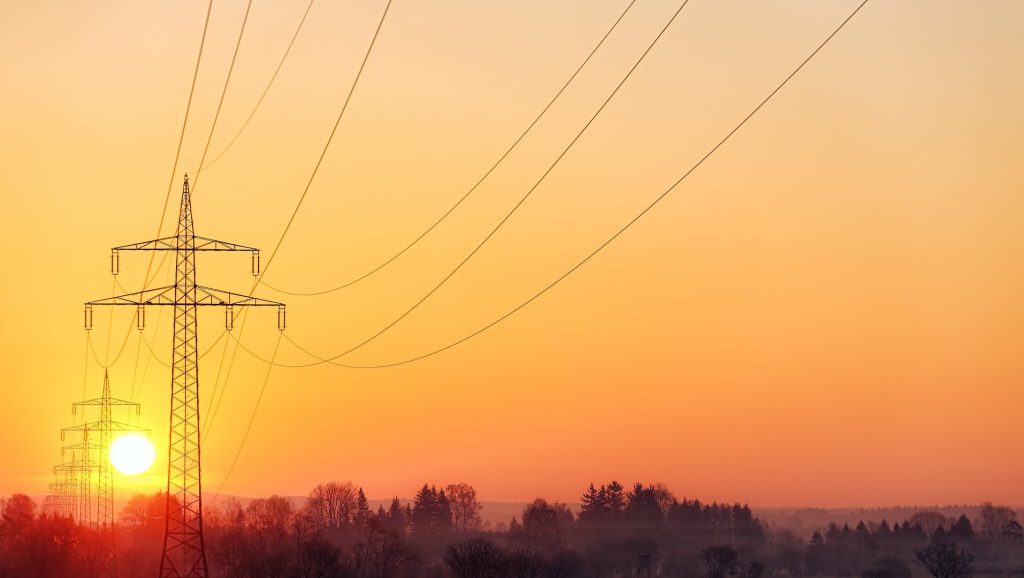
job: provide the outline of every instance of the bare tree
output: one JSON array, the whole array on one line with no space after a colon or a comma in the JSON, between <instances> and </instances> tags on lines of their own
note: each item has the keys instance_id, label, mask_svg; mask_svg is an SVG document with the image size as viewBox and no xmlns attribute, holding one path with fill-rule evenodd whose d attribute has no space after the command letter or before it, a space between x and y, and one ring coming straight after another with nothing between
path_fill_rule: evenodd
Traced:
<instances>
[{"instance_id":1,"label":"bare tree","mask_svg":"<svg viewBox=\"0 0 1024 578\"><path fill-rule=\"evenodd\" d=\"M655 499L659 507L663 513L668 511L671 505L677 500L665 483L658 482L653 485Z\"/></svg>"},{"instance_id":2,"label":"bare tree","mask_svg":"<svg viewBox=\"0 0 1024 578\"><path fill-rule=\"evenodd\" d=\"M972 565L974 558L972 553L960 549L952 543L944 541L934 541L926 547L915 552L916 562L935 578L966 578L972 575L973 570Z\"/></svg>"},{"instance_id":3,"label":"bare tree","mask_svg":"<svg viewBox=\"0 0 1024 578\"><path fill-rule=\"evenodd\" d=\"M260 535L278 537L284 536L287 532L293 516L291 504L287 499L279 496L272 496L268 498L256 499L249 503L245 512L245 525Z\"/></svg>"},{"instance_id":4,"label":"bare tree","mask_svg":"<svg viewBox=\"0 0 1024 578\"><path fill-rule=\"evenodd\" d=\"M298 550L295 567L292 575L296 578L339 578L344 575L344 568L341 562L341 553L339 549L320 539L313 539L302 544Z\"/></svg>"},{"instance_id":5,"label":"bare tree","mask_svg":"<svg viewBox=\"0 0 1024 578\"><path fill-rule=\"evenodd\" d=\"M721 578L734 575L739 571L738 559L738 555L735 549L728 545L721 546L712 546L705 549L700 553L705 566L708 578Z\"/></svg>"},{"instance_id":6,"label":"bare tree","mask_svg":"<svg viewBox=\"0 0 1024 578\"><path fill-rule=\"evenodd\" d=\"M368 526L365 539L356 546L354 553L355 570L357 575L373 578L389 578L396 575L401 569L410 567L417 562L417 558L404 539L395 531L383 528L378 522L372 521Z\"/></svg>"},{"instance_id":7,"label":"bare tree","mask_svg":"<svg viewBox=\"0 0 1024 578\"><path fill-rule=\"evenodd\" d=\"M466 483L449 484L444 490L450 503L455 531L477 530L482 524L480 514L482 507L477 500L475 488Z\"/></svg>"},{"instance_id":8,"label":"bare tree","mask_svg":"<svg viewBox=\"0 0 1024 578\"><path fill-rule=\"evenodd\" d=\"M319 484L312 490L307 498L306 508L313 518L317 528L337 529L350 524L353 520L358 504L358 490L351 482L330 482L323 484Z\"/></svg>"},{"instance_id":9,"label":"bare tree","mask_svg":"<svg viewBox=\"0 0 1024 578\"><path fill-rule=\"evenodd\" d=\"M992 503L987 502L982 504L979 513L979 521L978 526L981 533L991 539L997 540L1006 537L1012 533L1016 520L1016 511L1006 506L993 505Z\"/></svg>"},{"instance_id":10,"label":"bare tree","mask_svg":"<svg viewBox=\"0 0 1024 578\"><path fill-rule=\"evenodd\" d=\"M936 511L929 510L925 510L914 513L908 520L911 525L919 525L930 537L940 526L949 529L955 521Z\"/></svg>"},{"instance_id":11,"label":"bare tree","mask_svg":"<svg viewBox=\"0 0 1024 578\"><path fill-rule=\"evenodd\" d=\"M508 554L501 548L485 537L476 537L461 543L450 545L445 556L445 562L454 575L460 578L501 578L507 575L510 562Z\"/></svg>"}]
</instances>

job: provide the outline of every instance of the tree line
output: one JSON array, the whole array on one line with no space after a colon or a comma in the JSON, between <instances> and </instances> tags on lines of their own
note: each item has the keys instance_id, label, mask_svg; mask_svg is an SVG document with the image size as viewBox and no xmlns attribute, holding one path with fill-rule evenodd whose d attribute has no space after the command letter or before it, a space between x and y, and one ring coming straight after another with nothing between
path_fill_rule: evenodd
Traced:
<instances>
[{"instance_id":1,"label":"tree line","mask_svg":"<svg viewBox=\"0 0 1024 578\"><path fill-rule=\"evenodd\" d=\"M206 503L204 535L211 575L217 578L536 578L609 577L736 578L846 576L865 578L909 578L915 575L939 578L965 578L973 574L1002 575L1024 574L1024 532L1013 509L985 503L973 518L963 515L953 519L936 512L921 511L904 520L829 525L802 537L785 528L769 527L745 504L705 503L695 499L678 499L664 484L635 484L628 488L615 481L585 488L576 507L537 498L506 523L485 526L475 490L469 484L422 485L408 502L397 498L372 509L362 488L346 482L317 484L302 501L275 496L244 502L233 497ZM0 578L43 578L73 576L88 578L151 577L158 561L163 537L165 500L163 494L133 496L120 513L113 540L109 534L48 514L38 514L30 497L16 494L4 502L0 524Z\"/></svg>"}]
</instances>

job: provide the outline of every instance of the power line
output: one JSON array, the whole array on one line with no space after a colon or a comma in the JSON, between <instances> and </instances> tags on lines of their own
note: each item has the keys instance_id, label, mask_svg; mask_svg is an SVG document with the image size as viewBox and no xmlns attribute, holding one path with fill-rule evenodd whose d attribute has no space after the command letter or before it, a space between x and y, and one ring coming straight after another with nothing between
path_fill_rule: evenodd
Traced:
<instances>
[{"instance_id":1,"label":"power line","mask_svg":"<svg viewBox=\"0 0 1024 578\"><path fill-rule=\"evenodd\" d=\"M301 195L298 202L268 259L254 283L249 293L250 297L254 293L272 263L300 208L309 191L338 128L360 79L373 48L375 45L391 5L392 0L388 0L366 51L337 117L332 129ZM208 427L212 427L216 413L220 406L219 400L223 398L226 387L237 356L237 346L227 370L221 389L220 396L213 409L213 414L209 421ZM244 333L246 316L238 328L239 334Z\"/></svg>"},{"instance_id":2,"label":"power line","mask_svg":"<svg viewBox=\"0 0 1024 578\"><path fill-rule=\"evenodd\" d=\"M232 57L215 113L206 144L197 170L193 179L192 190L194 191L198 184L199 177L209 149L226 95L235 65L242 41L251 9L252 0L248 0Z\"/></svg>"},{"instance_id":3,"label":"power line","mask_svg":"<svg viewBox=\"0 0 1024 578\"><path fill-rule=\"evenodd\" d=\"M211 394L210 405L205 415L202 427L201 439L205 441L209 437L212 427L219 412L238 353L238 346L236 345L233 351L225 373L223 383L220 379L224 366L224 362L226 357L228 344L231 340L226 340L214 384L213 390ZM244 329L245 323L247 319L247 315L248 310L242 312L242 319L239 330L241 333ZM218 384L219 386L219 396L218 393Z\"/></svg>"},{"instance_id":4,"label":"power line","mask_svg":"<svg viewBox=\"0 0 1024 578\"><path fill-rule=\"evenodd\" d=\"M199 71L205 46L212 8L213 0L209 0L207 7L205 19L188 99L177 146L174 162L172 168L156 234L156 238L160 238L163 225L165 220L175 176L180 159L181 152L190 114L192 104ZM99 363L94 353L94 358L101 367L108 368L116 364L124 350L130 336L135 316L126 333L118 354L113 362L109 362L109 331L108 338L107 364ZM148 263L146 273L143 277L143 292L156 276L156 272L151 276L155 255L151 254Z\"/></svg>"},{"instance_id":5,"label":"power line","mask_svg":"<svg viewBox=\"0 0 1024 578\"><path fill-rule=\"evenodd\" d=\"M673 191L736 133L758 112L838 34L869 1L863 0L815 50L806 58L773 90L723 138L663 192L615 233L570 269L529 298L498 318L477 330L445 346L421 355L395 362L371 365L358 365L337 363L331 358L325 358L314 354L285 335L292 344L320 361L303 364L285 364L266 359L245 346L236 337L230 336L248 353L261 361L283 367L307 367L328 363L342 367L354 369L378 369L399 366L427 358L452 348L480 334L508 318L534 301L553 288L593 258L625 232Z\"/></svg>"},{"instance_id":6,"label":"power line","mask_svg":"<svg viewBox=\"0 0 1024 578\"><path fill-rule=\"evenodd\" d=\"M125 350L130 337L132 329L135 324L136 316L134 313L125 333L125 337L120 346L117 353L112 361L109 358L109 345L106 357L106 361L101 362L98 356L94 345L91 346L92 356L97 365L102 368L108 369L114 366L119 360ZM91 330L86 338L91 341Z\"/></svg>"},{"instance_id":7,"label":"power line","mask_svg":"<svg viewBox=\"0 0 1024 578\"><path fill-rule=\"evenodd\" d=\"M391 4L392 0L388 0L377 27L334 124L304 189L279 239L262 270L254 283L253 290L261 283L263 277L269 269L284 239L291 227L307 195L339 126L377 39Z\"/></svg>"},{"instance_id":8,"label":"power line","mask_svg":"<svg viewBox=\"0 0 1024 578\"><path fill-rule=\"evenodd\" d=\"M205 44L212 8L213 0L209 0L199 50L196 61L193 77L178 143L174 162L169 178L165 198L157 231L155 238L160 238L168 207L174 183L190 112ZM148 281L155 255L151 254L144 279ZM146 289L145 283L142 290Z\"/></svg>"},{"instance_id":9,"label":"power line","mask_svg":"<svg viewBox=\"0 0 1024 578\"><path fill-rule=\"evenodd\" d=\"M405 247L377 266L358 277L340 285L331 288L315 291L292 291L278 288L264 281L260 282L265 286L282 294L296 296L317 296L339 291L355 284L373 275L400 257L417 244L458 208L497 168L532 130L565 91L608 38L633 6L637 0L631 0L626 7L586 57L527 127L471 187L444 213L437 220Z\"/></svg>"},{"instance_id":10,"label":"power line","mask_svg":"<svg viewBox=\"0 0 1024 578\"><path fill-rule=\"evenodd\" d=\"M326 359L332 361L347 355L367 345L392 328L414 311L435 293L463 267L501 228L543 182L597 118L643 61L688 3L689 0L684 0L614 89L595 112L534 184L505 215L497 224L472 250L464 259L421 298L404 312L370 337L342 352Z\"/></svg>"},{"instance_id":11,"label":"power line","mask_svg":"<svg viewBox=\"0 0 1024 578\"><path fill-rule=\"evenodd\" d=\"M232 146L247 127L264 100L275 81L297 38L303 26L315 0L310 0L296 29L284 53L268 83L262 92L259 98L247 117L238 130L223 149L209 163L200 166L200 170L205 170L217 162Z\"/></svg>"},{"instance_id":12,"label":"power line","mask_svg":"<svg viewBox=\"0 0 1024 578\"><path fill-rule=\"evenodd\" d=\"M141 393L141 389L137 390L137 383L144 383L150 367L151 356L147 356L147 358L143 370L141 379L137 381L133 380L131 391L130 400L135 402L137 393ZM159 308L154 326L154 330L159 330L163 315L163 308ZM171 271L169 268L165 278L169 284ZM140 338L140 347L141 345L141 336ZM167 252L168 255L171 252Z\"/></svg>"},{"instance_id":13,"label":"power line","mask_svg":"<svg viewBox=\"0 0 1024 578\"><path fill-rule=\"evenodd\" d=\"M250 433L269 381L270 375L284 332L282 330L279 335L275 345L274 351L271 357L271 362L268 368L255 405L237 450L225 475L221 482L220 486L210 503L212 505L221 494L227 481L234 469L236 465Z\"/></svg>"},{"instance_id":14,"label":"power line","mask_svg":"<svg viewBox=\"0 0 1024 578\"><path fill-rule=\"evenodd\" d=\"M169 369L172 367L171 363L167 363L157 355L150 341L145 338L144 334L140 331L140 335L143 342L153 358L160 364ZM197 360L201 360L216 347L216 346L228 331L225 330L208 346L206 350L201 353L197 356Z\"/></svg>"}]
</instances>

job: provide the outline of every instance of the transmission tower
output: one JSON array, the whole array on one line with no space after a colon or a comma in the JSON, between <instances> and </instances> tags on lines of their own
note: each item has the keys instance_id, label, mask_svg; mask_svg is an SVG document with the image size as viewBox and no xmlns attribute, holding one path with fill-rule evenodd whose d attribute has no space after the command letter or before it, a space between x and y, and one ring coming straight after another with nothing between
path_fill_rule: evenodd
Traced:
<instances>
[{"instance_id":1,"label":"transmission tower","mask_svg":"<svg viewBox=\"0 0 1024 578\"><path fill-rule=\"evenodd\" d=\"M105 372L103 394L100 398L73 403L72 408L74 414L79 406L100 406L100 419L61 429L62 442L69 433L76 436L76 442L64 445L61 451L73 450L73 456L78 455L79 459L73 458L71 462L55 467L70 474L75 488L73 495L75 518L82 524L93 523L92 498L92 472L98 472L96 520L97 527L113 532L113 509L112 470L109 458L109 449L113 433L127 433L132 432L149 433L148 429L111 419L113 406L134 407L138 410L138 404L122 400L116 400L110 397L109 376ZM98 436L99 440L92 439Z\"/></svg>"},{"instance_id":2,"label":"transmission tower","mask_svg":"<svg viewBox=\"0 0 1024 578\"><path fill-rule=\"evenodd\" d=\"M164 545L160 566L160 578L208 578L207 565L203 539L199 415L197 306L217 306L225 308L225 326L229 330L233 327L234 307L276 307L278 328L283 331L285 326L285 310L283 304L250 296L197 285L195 255L197 251L242 251L251 253L252 275L259 275L259 250L254 248L195 235L187 174L183 185L176 236L112 248L111 271L116 276L119 272L120 251L173 251L176 259L175 285L145 290L85 303L85 329L91 329L93 306L135 306L139 329L145 328L145 305L174 307L173 350L171 381L168 468Z\"/></svg>"},{"instance_id":3,"label":"transmission tower","mask_svg":"<svg viewBox=\"0 0 1024 578\"><path fill-rule=\"evenodd\" d=\"M73 518L73 508L71 502L71 489L67 481L62 481L55 471L54 476L55 480L49 484L49 493L44 500L44 511L55 517L60 517Z\"/></svg>"},{"instance_id":4,"label":"transmission tower","mask_svg":"<svg viewBox=\"0 0 1024 578\"><path fill-rule=\"evenodd\" d=\"M99 433L99 445L89 445L90 441L83 436L82 443L86 445L85 450L96 450L100 452L97 462L98 481L97 486L97 508L96 525L98 529L112 533L114 526L113 470L109 457L110 448L114 433L127 432L150 432L145 428L136 427L124 422L118 422L113 419L113 408L134 409L137 416L142 408L138 403L111 397L109 372L105 370L102 393L98 398L72 403L72 413L76 414L79 408L95 407L99 409L99 420L86 423L89 427L79 430L85 433L91 428ZM64 431L79 431L72 428L68 428Z\"/></svg>"},{"instance_id":5,"label":"transmission tower","mask_svg":"<svg viewBox=\"0 0 1024 578\"><path fill-rule=\"evenodd\" d=\"M70 504L71 517L79 524L88 525L91 521L90 495L91 491L91 474L97 467L97 463L89 459L88 449L82 449L82 455L72 451L72 460L53 467L54 475L63 475L63 484L66 486Z\"/></svg>"}]
</instances>

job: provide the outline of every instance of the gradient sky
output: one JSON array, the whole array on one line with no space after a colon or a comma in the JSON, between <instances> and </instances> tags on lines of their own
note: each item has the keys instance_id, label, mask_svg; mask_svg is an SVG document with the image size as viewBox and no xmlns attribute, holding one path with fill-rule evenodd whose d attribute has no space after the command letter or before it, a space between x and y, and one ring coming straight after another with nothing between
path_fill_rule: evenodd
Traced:
<instances>
[{"instance_id":1,"label":"gradient sky","mask_svg":"<svg viewBox=\"0 0 1024 578\"><path fill-rule=\"evenodd\" d=\"M996 502L1021 503L1024 388L1024 75L1024 2L872 1L778 97L651 214L558 288L486 334L428 360L388 370L275 369L249 439L224 490L245 495L302 494L321 480L353 480L373 498L411 495L422 482L469 481L487 500L575 499L589 481L663 481L679 495L766 505L826 506ZM110 295L109 247L155 236L200 39L207 2L77 2L1 0L0 10L0 161L4 206L0 216L3 393L0 492L44 493L73 401L99 393L103 369L84 358L81 302ZM266 278L283 289L315 290L344 282L379 264L419 234L457 199L523 130L614 21L626 1L414 2L395 0L355 95L304 206ZM561 274L650 202L740 120L856 6L854 0L692 0L643 64L555 171L483 250L422 308L346 362L376 364L436 349L494 319ZM197 182L194 205L197 233L272 250L307 180L384 4L318 0L277 82L237 143ZM263 288L259 295L289 303L289 337L322 354L341 352L373 333L421 297L477 243L538 177L598 106L679 4L639 0L616 32L518 151L442 227L381 273L343 292L315 298L285 297ZM210 151L219 152L244 120L276 66L306 3L256 0ZM244 10L243 0L216 1L177 179L200 162ZM240 351L204 449L205 488L220 488L253 408L267 367ZM132 334L111 372L115 395L128 396L134 379L161 458L165 458L168 375ZM243 292L252 285L247 256L199 256L199 282ZM100 361L114 359L132 319L127 311L97 312L93 338ZM277 338L272 312L254 312L242 340L268 356ZM146 335L165 362L170 358L169 323L150 310ZM227 340L222 339L200 363L205 411ZM135 291L147 266L146 255L123 255L121 282ZM222 314L202 314L201 351L222 333ZM285 342L278 359L298 363L310 359ZM148 491L162 483L155 475L125 484Z\"/></svg>"}]
</instances>

